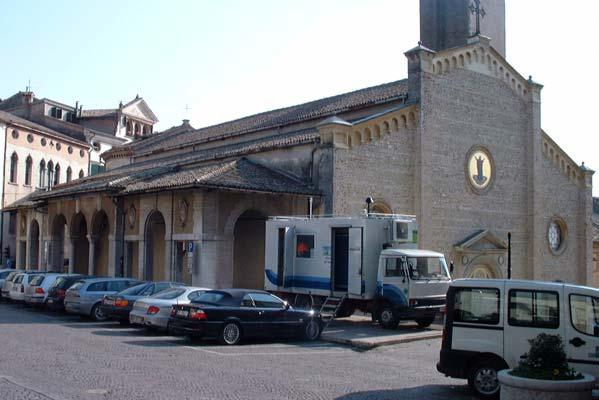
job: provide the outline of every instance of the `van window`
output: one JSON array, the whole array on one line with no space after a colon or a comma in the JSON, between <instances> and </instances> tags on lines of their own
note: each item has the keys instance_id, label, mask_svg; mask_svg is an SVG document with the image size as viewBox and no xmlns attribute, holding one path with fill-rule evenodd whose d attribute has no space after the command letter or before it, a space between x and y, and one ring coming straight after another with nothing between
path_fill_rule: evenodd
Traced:
<instances>
[{"instance_id":1,"label":"van window","mask_svg":"<svg viewBox=\"0 0 599 400\"><path fill-rule=\"evenodd\" d=\"M588 335L595 336L599 336L599 298L583 295L578 295L572 294L570 297L570 313L572 326L579 332Z\"/></svg>"},{"instance_id":2,"label":"van window","mask_svg":"<svg viewBox=\"0 0 599 400\"><path fill-rule=\"evenodd\" d=\"M404 271L402 267L401 268L402 263L401 263L399 258L388 258L386 259L385 260L385 277L403 277L404 275Z\"/></svg>"},{"instance_id":3,"label":"van window","mask_svg":"<svg viewBox=\"0 0 599 400\"><path fill-rule=\"evenodd\" d=\"M499 323L499 308L500 304L499 295L499 289L493 288L457 288L455 295L454 312L454 322L485 324L494 325Z\"/></svg>"},{"instance_id":4,"label":"van window","mask_svg":"<svg viewBox=\"0 0 599 400\"><path fill-rule=\"evenodd\" d=\"M542 291L522 290L509 290L508 320L509 324L514 326L533 327L547 328L554 329L559 327L559 297L557 292Z\"/></svg>"}]
</instances>

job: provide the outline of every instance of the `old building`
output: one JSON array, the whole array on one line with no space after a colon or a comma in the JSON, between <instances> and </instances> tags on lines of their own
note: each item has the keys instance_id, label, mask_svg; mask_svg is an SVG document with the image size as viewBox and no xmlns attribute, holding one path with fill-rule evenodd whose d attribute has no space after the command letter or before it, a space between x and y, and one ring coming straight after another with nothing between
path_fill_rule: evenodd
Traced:
<instances>
[{"instance_id":1,"label":"old building","mask_svg":"<svg viewBox=\"0 0 599 400\"><path fill-rule=\"evenodd\" d=\"M74 107L46 98L36 98L34 93L28 89L23 92L19 92L0 102L0 109L33 122L90 144L91 149L88 166L84 175L92 175L104 171L104 161L100 155L113 147L125 144L142 137L152 134L154 125L158 120L143 98L137 96L127 104L120 103L117 109L85 109L77 102Z\"/></svg>"},{"instance_id":2,"label":"old building","mask_svg":"<svg viewBox=\"0 0 599 400\"><path fill-rule=\"evenodd\" d=\"M0 151L4 156L2 180L2 207L8 205L38 190L47 190L56 185L82 178L87 172L89 157L89 145L85 142L76 139L17 116L0 111L0 134L1 140ZM0 224L2 228L0 235L0 247L3 251L3 264L8 258L10 264L19 254L25 254L25 242L19 241L21 247L16 247L17 230L19 229L16 212L0 214ZM28 229L32 245L39 251L29 253L29 265L36 268L41 257L39 249L40 232L46 227L35 222Z\"/></svg>"},{"instance_id":3,"label":"old building","mask_svg":"<svg viewBox=\"0 0 599 400\"><path fill-rule=\"evenodd\" d=\"M438 44L434 51L421 44L405 53L409 67L405 79L195 130L188 123L103 153L109 171L41 193L35 193L8 208L18 210L21 222L17 240L28 242L28 225L46 221L39 245L48 249L40 268L57 269L67 258L70 271L132 276L149 279L174 279L209 286L263 286L264 277L264 220L272 215L319 213L361 214L366 196L375 197L375 211L414 214L419 220L419 246L439 251L455 262L455 276L506 277L507 264L507 235L511 232L513 277L586 283L592 281L591 183L592 171L574 162L541 128L541 85L517 72L493 46L493 41L474 30L481 22L444 12L435 17L438 24L466 24L459 45L448 48ZM503 1L494 1L486 14L488 32L503 32ZM423 1L422 23L439 3Z\"/></svg>"}]
</instances>

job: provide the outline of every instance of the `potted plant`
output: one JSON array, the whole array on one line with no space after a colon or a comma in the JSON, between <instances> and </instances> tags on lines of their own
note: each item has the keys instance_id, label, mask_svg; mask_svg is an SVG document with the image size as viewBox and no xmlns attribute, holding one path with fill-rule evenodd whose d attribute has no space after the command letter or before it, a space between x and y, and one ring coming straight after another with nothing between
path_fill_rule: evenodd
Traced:
<instances>
[{"instance_id":1,"label":"potted plant","mask_svg":"<svg viewBox=\"0 0 599 400\"><path fill-rule=\"evenodd\" d=\"M531 347L528 353L524 354L518 366L511 370L503 370L498 373L498 378L501 385L501 399L523 399L590 400L596 377L580 373L569 367L561 336L542 333L529 341Z\"/></svg>"}]
</instances>

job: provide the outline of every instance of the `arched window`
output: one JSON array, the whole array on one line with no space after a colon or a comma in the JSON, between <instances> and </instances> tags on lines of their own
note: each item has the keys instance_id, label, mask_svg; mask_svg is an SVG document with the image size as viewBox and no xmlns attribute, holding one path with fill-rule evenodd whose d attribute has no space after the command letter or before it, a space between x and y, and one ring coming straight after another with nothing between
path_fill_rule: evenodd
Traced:
<instances>
[{"instance_id":1,"label":"arched window","mask_svg":"<svg viewBox=\"0 0 599 400\"><path fill-rule=\"evenodd\" d=\"M131 136L133 133L133 126L131 121L128 121L127 124L126 130L126 134L127 136Z\"/></svg>"},{"instance_id":2,"label":"arched window","mask_svg":"<svg viewBox=\"0 0 599 400\"><path fill-rule=\"evenodd\" d=\"M45 185L45 179L46 169L46 165L44 160L41 160L40 164L39 165L39 179L38 186L39 188L43 188Z\"/></svg>"},{"instance_id":3,"label":"arched window","mask_svg":"<svg viewBox=\"0 0 599 400\"><path fill-rule=\"evenodd\" d=\"M146 136L148 132L147 129L148 128L144 125L142 129L142 136Z\"/></svg>"},{"instance_id":4,"label":"arched window","mask_svg":"<svg viewBox=\"0 0 599 400\"><path fill-rule=\"evenodd\" d=\"M82 168L79 173L79 179L83 178L84 176L84 172Z\"/></svg>"},{"instance_id":5,"label":"arched window","mask_svg":"<svg viewBox=\"0 0 599 400\"><path fill-rule=\"evenodd\" d=\"M32 176L32 160L31 156L28 156L26 160L25 171L25 185L31 186Z\"/></svg>"},{"instance_id":6,"label":"arched window","mask_svg":"<svg viewBox=\"0 0 599 400\"><path fill-rule=\"evenodd\" d=\"M140 125L136 123L134 127L134 136L137 137L139 136L140 132Z\"/></svg>"},{"instance_id":7,"label":"arched window","mask_svg":"<svg viewBox=\"0 0 599 400\"><path fill-rule=\"evenodd\" d=\"M54 174L54 178L53 185L58 185L60 182L60 165L57 163L55 167Z\"/></svg>"},{"instance_id":8,"label":"arched window","mask_svg":"<svg viewBox=\"0 0 599 400\"><path fill-rule=\"evenodd\" d=\"M13 183L17 183L18 161L18 157L16 153L17 152L13 152L10 163L10 171L9 182Z\"/></svg>"},{"instance_id":9,"label":"arched window","mask_svg":"<svg viewBox=\"0 0 599 400\"><path fill-rule=\"evenodd\" d=\"M47 177L46 181L48 189L49 188L51 188L53 183L54 177L54 166L52 161L49 161L47 165Z\"/></svg>"},{"instance_id":10,"label":"arched window","mask_svg":"<svg viewBox=\"0 0 599 400\"><path fill-rule=\"evenodd\" d=\"M72 179L72 171L71 167L68 167L66 173L66 181L67 183L71 181Z\"/></svg>"}]
</instances>

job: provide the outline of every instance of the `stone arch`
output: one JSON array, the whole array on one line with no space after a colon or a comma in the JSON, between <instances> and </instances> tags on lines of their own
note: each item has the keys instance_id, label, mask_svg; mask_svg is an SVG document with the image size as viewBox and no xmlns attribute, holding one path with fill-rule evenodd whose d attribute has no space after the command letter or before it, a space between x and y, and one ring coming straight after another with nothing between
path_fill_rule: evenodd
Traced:
<instances>
[{"instance_id":1,"label":"stone arch","mask_svg":"<svg viewBox=\"0 0 599 400\"><path fill-rule=\"evenodd\" d=\"M233 287L240 288L263 289L264 285L264 266L265 224L267 216L261 212L254 209L245 210L237 219L233 231Z\"/></svg>"},{"instance_id":2,"label":"stone arch","mask_svg":"<svg viewBox=\"0 0 599 400\"><path fill-rule=\"evenodd\" d=\"M466 61L468 64L472 64L472 56L470 52L466 52Z\"/></svg>"},{"instance_id":3,"label":"stone arch","mask_svg":"<svg viewBox=\"0 0 599 400\"><path fill-rule=\"evenodd\" d=\"M354 131L352 137L352 145L356 146L360 144L361 144L361 133L358 131Z\"/></svg>"},{"instance_id":4,"label":"stone arch","mask_svg":"<svg viewBox=\"0 0 599 400\"><path fill-rule=\"evenodd\" d=\"M388 121L384 121L383 124L383 133L385 134L389 134L390 132L390 125Z\"/></svg>"},{"instance_id":5,"label":"stone arch","mask_svg":"<svg viewBox=\"0 0 599 400\"><path fill-rule=\"evenodd\" d=\"M409 123L411 128L415 128L416 126L416 117L414 112L410 112L409 115Z\"/></svg>"},{"instance_id":6,"label":"stone arch","mask_svg":"<svg viewBox=\"0 0 599 400\"><path fill-rule=\"evenodd\" d=\"M166 273L165 256L166 222L163 214L157 210L153 210L148 216L146 220L144 232L145 246L145 258L144 279L157 281L169 279Z\"/></svg>"},{"instance_id":7,"label":"stone arch","mask_svg":"<svg viewBox=\"0 0 599 400\"><path fill-rule=\"evenodd\" d=\"M39 224L36 219L33 219L30 224L28 243L29 245L27 252L29 269L40 270L39 260L40 238L40 229Z\"/></svg>"},{"instance_id":8,"label":"stone arch","mask_svg":"<svg viewBox=\"0 0 599 400\"><path fill-rule=\"evenodd\" d=\"M445 58L447 59L444 59L444 72L449 72L450 70L450 63L449 59Z\"/></svg>"},{"instance_id":9,"label":"stone arch","mask_svg":"<svg viewBox=\"0 0 599 400\"><path fill-rule=\"evenodd\" d=\"M457 58L454 56L452 56L451 61L451 67L453 70L457 69L458 65L457 62Z\"/></svg>"},{"instance_id":10,"label":"stone arch","mask_svg":"<svg viewBox=\"0 0 599 400\"><path fill-rule=\"evenodd\" d=\"M392 117L392 121L393 129L396 133L399 129L399 123L398 119L394 117L393 119Z\"/></svg>"},{"instance_id":11,"label":"stone arch","mask_svg":"<svg viewBox=\"0 0 599 400\"><path fill-rule=\"evenodd\" d=\"M464 278L487 279L501 279L502 275L498 268L489 264L485 263L475 263L469 266L464 272Z\"/></svg>"},{"instance_id":12,"label":"stone arch","mask_svg":"<svg viewBox=\"0 0 599 400\"><path fill-rule=\"evenodd\" d=\"M374 131L373 138L378 140L379 139L381 138L381 129L379 125L377 124L375 125L374 126Z\"/></svg>"},{"instance_id":13,"label":"stone arch","mask_svg":"<svg viewBox=\"0 0 599 400\"><path fill-rule=\"evenodd\" d=\"M103 276L108 276L109 272L109 220L105 210L100 210L95 212L94 216L92 217L91 226L90 239L92 243L92 253L89 258L92 263L90 270L92 270L94 275Z\"/></svg>"},{"instance_id":14,"label":"stone arch","mask_svg":"<svg viewBox=\"0 0 599 400\"><path fill-rule=\"evenodd\" d=\"M392 214L393 212L391 207L385 201L376 199L378 200L375 200L371 208L371 212L373 213L388 214Z\"/></svg>"},{"instance_id":15,"label":"stone arch","mask_svg":"<svg viewBox=\"0 0 599 400\"><path fill-rule=\"evenodd\" d=\"M459 57L459 65L460 67L464 67L465 65L465 59L463 54L460 54Z\"/></svg>"},{"instance_id":16,"label":"stone arch","mask_svg":"<svg viewBox=\"0 0 599 400\"><path fill-rule=\"evenodd\" d=\"M479 58L478 53L476 49L474 49L473 52L473 57L475 62L479 62Z\"/></svg>"},{"instance_id":17,"label":"stone arch","mask_svg":"<svg viewBox=\"0 0 599 400\"><path fill-rule=\"evenodd\" d=\"M364 142L371 142L373 139L372 135L372 131L368 127L364 129Z\"/></svg>"},{"instance_id":18,"label":"stone arch","mask_svg":"<svg viewBox=\"0 0 599 400\"><path fill-rule=\"evenodd\" d=\"M443 66L441 61L440 60L436 62L436 73L440 74L443 73Z\"/></svg>"},{"instance_id":19,"label":"stone arch","mask_svg":"<svg viewBox=\"0 0 599 400\"><path fill-rule=\"evenodd\" d=\"M88 230L86 218L82 212L79 212L74 215L71 221L70 233L73 249L72 253L73 259L71 263L73 269L72 273L89 274L89 249Z\"/></svg>"},{"instance_id":20,"label":"stone arch","mask_svg":"<svg viewBox=\"0 0 599 400\"><path fill-rule=\"evenodd\" d=\"M64 271L65 253L64 249L65 247L65 235L67 224L66 219L63 214L57 214L54 218L51 228L51 237L49 249L49 271Z\"/></svg>"},{"instance_id":21,"label":"stone arch","mask_svg":"<svg viewBox=\"0 0 599 400\"><path fill-rule=\"evenodd\" d=\"M401 121L401 125L400 125L402 129L407 129L407 119L406 115L403 115L403 113L400 117Z\"/></svg>"}]
</instances>

